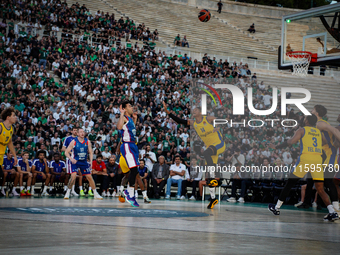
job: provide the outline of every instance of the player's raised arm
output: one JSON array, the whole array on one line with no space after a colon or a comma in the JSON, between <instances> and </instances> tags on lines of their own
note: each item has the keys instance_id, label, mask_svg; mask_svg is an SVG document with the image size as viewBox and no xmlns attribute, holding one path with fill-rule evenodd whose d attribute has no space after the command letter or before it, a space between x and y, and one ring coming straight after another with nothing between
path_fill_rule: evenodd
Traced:
<instances>
[{"instance_id":1,"label":"player's raised arm","mask_svg":"<svg viewBox=\"0 0 340 255\"><path fill-rule=\"evenodd\" d=\"M327 131L332 133L336 138L336 139L340 141L340 131L336 128L324 122L320 121L318 121L316 127L319 129L323 131Z\"/></svg>"},{"instance_id":2,"label":"player's raised arm","mask_svg":"<svg viewBox=\"0 0 340 255\"><path fill-rule=\"evenodd\" d=\"M192 120L188 120L182 119L178 117L171 113L170 112L167 108L167 106L165 102L163 100L163 106L165 111L169 116L171 118L176 122L179 124L184 124L182 125L191 126L189 125L194 123L193 122Z\"/></svg>"},{"instance_id":3,"label":"player's raised arm","mask_svg":"<svg viewBox=\"0 0 340 255\"><path fill-rule=\"evenodd\" d=\"M117 124L117 129L120 130L122 129L124 124L126 121L126 119L124 115L126 110L122 108L122 105L120 105L120 117Z\"/></svg>"}]
</instances>

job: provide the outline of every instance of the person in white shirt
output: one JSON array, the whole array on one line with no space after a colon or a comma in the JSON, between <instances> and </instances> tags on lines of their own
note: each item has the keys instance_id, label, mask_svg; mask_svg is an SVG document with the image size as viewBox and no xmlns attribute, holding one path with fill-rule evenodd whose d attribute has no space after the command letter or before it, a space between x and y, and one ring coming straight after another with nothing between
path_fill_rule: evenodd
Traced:
<instances>
[{"instance_id":1,"label":"person in white shirt","mask_svg":"<svg viewBox=\"0 0 340 255\"><path fill-rule=\"evenodd\" d=\"M184 131L180 136L185 143L185 147L186 145L188 137L189 139L189 134L187 133L187 129L186 127Z\"/></svg>"},{"instance_id":2,"label":"person in white shirt","mask_svg":"<svg viewBox=\"0 0 340 255\"><path fill-rule=\"evenodd\" d=\"M74 89L74 93L77 92L79 92L82 88L81 82L79 80L76 85L75 85L73 89Z\"/></svg>"},{"instance_id":3,"label":"person in white shirt","mask_svg":"<svg viewBox=\"0 0 340 255\"><path fill-rule=\"evenodd\" d=\"M158 160L157 159L155 153L151 151L151 147L152 146L148 145L146 146L146 150L141 150L140 153L140 157L145 160L145 164L150 170L150 172L153 168L154 163Z\"/></svg>"},{"instance_id":4,"label":"person in white shirt","mask_svg":"<svg viewBox=\"0 0 340 255\"><path fill-rule=\"evenodd\" d=\"M269 95L267 91L263 97L264 105L267 107L265 108L269 108L271 104L271 102L272 96Z\"/></svg>"},{"instance_id":5,"label":"person in white shirt","mask_svg":"<svg viewBox=\"0 0 340 255\"><path fill-rule=\"evenodd\" d=\"M171 185L175 183L178 184L178 187L176 199L179 201L182 190L182 182L184 179L186 172L186 167L185 165L181 163L181 157L178 155L176 155L175 158L175 164L171 165L170 168L170 178L168 178L167 182L166 199L170 199L171 191Z\"/></svg>"},{"instance_id":6,"label":"person in white shirt","mask_svg":"<svg viewBox=\"0 0 340 255\"><path fill-rule=\"evenodd\" d=\"M103 160L108 160L111 156L111 152L110 154L109 149L106 145L105 150L106 151L102 152Z\"/></svg>"},{"instance_id":7,"label":"person in white shirt","mask_svg":"<svg viewBox=\"0 0 340 255\"><path fill-rule=\"evenodd\" d=\"M131 83L131 87L134 91L137 87L138 85L139 84L137 79L136 78L132 84Z\"/></svg>"},{"instance_id":8,"label":"person in white shirt","mask_svg":"<svg viewBox=\"0 0 340 255\"><path fill-rule=\"evenodd\" d=\"M61 114L60 109L59 107L55 113L53 113L53 118L57 120L59 120Z\"/></svg>"},{"instance_id":9,"label":"person in white shirt","mask_svg":"<svg viewBox=\"0 0 340 255\"><path fill-rule=\"evenodd\" d=\"M182 195L180 199L182 200L185 199L186 191L186 187L188 186L192 187L192 194L189 200L195 200L196 193L196 189L198 186L200 181L202 180L203 172L199 170L199 167L197 167L197 160L196 158L192 158L191 161L190 171L186 170L186 175L185 179L187 179L182 182Z\"/></svg>"},{"instance_id":10,"label":"person in white shirt","mask_svg":"<svg viewBox=\"0 0 340 255\"><path fill-rule=\"evenodd\" d=\"M59 27L55 25L53 25L52 28L52 36L57 36L57 34L59 31Z\"/></svg>"},{"instance_id":11,"label":"person in white shirt","mask_svg":"<svg viewBox=\"0 0 340 255\"><path fill-rule=\"evenodd\" d=\"M59 136L58 138L58 133L55 133L54 137L51 138L51 145L55 145L57 141L58 143L59 141L59 145L61 141L60 138Z\"/></svg>"},{"instance_id":12,"label":"person in white shirt","mask_svg":"<svg viewBox=\"0 0 340 255\"><path fill-rule=\"evenodd\" d=\"M241 166L244 166L245 162L245 157L244 155L240 153L240 149L236 148L234 154L227 158L227 161L231 161L233 167L237 163L241 164Z\"/></svg>"}]
</instances>

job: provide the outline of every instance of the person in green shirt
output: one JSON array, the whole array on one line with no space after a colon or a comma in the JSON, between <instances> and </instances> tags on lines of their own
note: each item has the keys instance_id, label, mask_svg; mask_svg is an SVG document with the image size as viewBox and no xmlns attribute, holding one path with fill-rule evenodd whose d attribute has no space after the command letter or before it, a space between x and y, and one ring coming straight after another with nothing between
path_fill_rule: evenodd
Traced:
<instances>
[{"instance_id":1,"label":"person in green shirt","mask_svg":"<svg viewBox=\"0 0 340 255\"><path fill-rule=\"evenodd\" d=\"M42 114L42 116L38 118L38 121L41 121L43 125L47 123L47 119L45 115L46 114Z\"/></svg>"},{"instance_id":2,"label":"person in green shirt","mask_svg":"<svg viewBox=\"0 0 340 255\"><path fill-rule=\"evenodd\" d=\"M177 46L181 46L181 42L180 35L179 33L175 38L174 40L174 44Z\"/></svg>"},{"instance_id":3,"label":"person in green shirt","mask_svg":"<svg viewBox=\"0 0 340 255\"><path fill-rule=\"evenodd\" d=\"M47 61L46 59L49 53L49 51L47 50L42 46L40 50L39 51L39 68L40 68L42 64L45 70L46 69L46 65Z\"/></svg>"},{"instance_id":4,"label":"person in green shirt","mask_svg":"<svg viewBox=\"0 0 340 255\"><path fill-rule=\"evenodd\" d=\"M19 99L14 107L15 109L21 112L25 109L25 105L22 103L20 103Z\"/></svg>"},{"instance_id":5,"label":"person in green shirt","mask_svg":"<svg viewBox=\"0 0 340 255\"><path fill-rule=\"evenodd\" d=\"M96 134L94 129L92 129L90 134L88 136L90 141L95 141L97 136L97 134Z\"/></svg>"}]
</instances>

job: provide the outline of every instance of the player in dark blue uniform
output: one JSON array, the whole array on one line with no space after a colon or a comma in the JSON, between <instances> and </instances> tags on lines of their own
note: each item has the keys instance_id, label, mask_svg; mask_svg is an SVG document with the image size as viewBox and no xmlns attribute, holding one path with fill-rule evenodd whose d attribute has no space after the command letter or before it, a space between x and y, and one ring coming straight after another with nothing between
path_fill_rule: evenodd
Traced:
<instances>
[{"instance_id":1,"label":"player in dark blue uniform","mask_svg":"<svg viewBox=\"0 0 340 255\"><path fill-rule=\"evenodd\" d=\"M65 138L62 148L62 151L65 152L70 143L77 137L78 132L78 128L74 126L73 128L72 126L72 135ZM71 162L67 157L66 160L66 171L67 175L66 180L68 183L69 176L70 176L72 172L71 167ZM80 173L78 171L80 195L83 196L85 196L84 192L82 188L82 177ZM78 197L79 195L75 192L74 187L75 189L75 185L73 185L72 188L71 195ZM74 157L73 152L72 150L70 153L71 157Z\"/></svg>"},{"instance_id":2,"label":"player in dark blue uniform","mask_svg":"<svg viewBox=\"0 0 340 255\"><path fill-rule=\"evenodd\" d=\"M135 126L137 119L137 114L133 112L133 107L129 101L124 101L120 106L120 110L121 114L117 124L117 129L120 130L122 138L122 144L120 148L120 151L126 162L129 169L130 169L130 173L128 178L129 188L126 190L124 192L126 199L133 207L138 207L139 205L135 199L134 188L136 177L138 173L139 159L139 152L138 148L136 144L136 130Z\"/></svg>"},{"instance_id":3,"label":"player in dark blue uniform","mask_svg":"<svg viewBox=\"0 0 340 255\"><path fill-rule=\"evenodd\" d=\"M72 173L68 185L68 189L65 195L64 199L69 199L71 189L75 182L78 170L86 177L88 181L90 186L94 192L94 199L104 199L97 193L95 184L93 179L91 175L92 164L93 158L93 152L91 142L85 138L85 131L82 129L78 129L78 137L76 137L74 141L72 141L68 147L65 152L66 157L71 160L71 165ZM72 157L70 153L73 149L74 157ZM88 154L89 156L90 164L88 161Z\"/></svg>"},{"instance_id":4,"label":"player in dark blue uniform","mask_svg":"<svg viewBox=\"0 0 340 255\"><path fill-rule=\"evenodd\" d=\"M22 158L18 160L17 169L17 170L19 174L20 196L31 196L31 191L30 193L32 179L32 175L31 171L32 163L29 159L29 154L26 150L22 155ZM25 179L27 186L26 190L24 189L23 182Z\"/></svg>"},{"instance_id":5,"label":"player in dark blue uniform","mask_svg":"<svg viewBox=\"0 0 340 255\"><path fill-rule=\"evenodd\" d=\"M59 153L55 153L53 156L54 158L55 159L50 162L50 169L51 175L50 188L53 187L53 183L56 182L64 182L64 191L68 190L67 189L67 182L68 180L66 178L66 166L65 162L60 160L60 155Z\"/></svg>"},{"instance_id":6,"label":"player in dark blue uniform","mask_svg":"<svg viewBox=\"0 0 340 255\"><path fill-rule=\"evenodd\" d=\"M4 176L2 186L2 194L5 195L4 189L6 181L6 180L9 181L13 182L14 185L12 191L13 196L18 196L20 195L16 192L16 188L19 181L19 174L14 168L14 160L13 156L11 152L10 151L7 155L7 156L8 157L4 156L2 169L3 169Z\"/></svg>"},{"instance_id":7,"label":"player in dark blue uniform","mask_svg":"<svg viewBox=\"0 0 340 255\"><path fill-rule=\"evenodd\" d=\"M47 190L50 180L50 176L48 163L45 156L45 152L43 151L38 151L37 156L38 158L33 161L32 170L33 176L32 185L32 189L31 194L34 195L35 189L34 185L35 185L37 178L41 180L45 180L45 183L43 191L41 195L44 196L48 195Z\"/></svg>"}]
</instances>

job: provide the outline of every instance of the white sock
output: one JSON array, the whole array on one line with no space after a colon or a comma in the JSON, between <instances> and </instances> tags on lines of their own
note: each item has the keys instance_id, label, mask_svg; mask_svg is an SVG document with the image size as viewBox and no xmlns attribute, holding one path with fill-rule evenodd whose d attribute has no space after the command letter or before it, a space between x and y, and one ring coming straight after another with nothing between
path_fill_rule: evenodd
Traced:
<instances>
[{"instance_id":1,"label":"white sock","mask_svg":"<svg viewBox=\"0 0 340 255\"><path fill-rule=\"evenodd\" d=\"M339 210L339 202L337 201L333 201L332 203L333 207L335 210Z\"/></svg>"},{"instance_id":2,"label":"white sock","mask_svg":"<svg viewBox=\"0 0 340 255\"><path fill-rule=\"evenodd\" d=\"M334 213L335 212L333 206L331 204L327 206L327 208L329 212L330 213Z\"/></svg>"},{"instance_id":3,"label":"white sock","mask_svg":"<svg viewBox=\"0 0 340 255\"><path fill-rule=\"evenodd\" d=\"M128 187L128 190L127 188L130 197L132 197L130 198L134 197L135 193L134 195L134 188L132 187Z\"/></svg>"},{"instance_id":4,"label":"white sock","mask_svg":"<svg viewBox=\"0 0 340 255\"><path fill-rule=\"evenodd\" d=\"M27 188L27 191L30 191L31 187L29 185Z\"/></svg>"},{"instance_id":5,"label":"white sock","mask_svg":"<svg viewBox=\"0 0 340 255\"><path fill-rule=\"evenodd\" d=\"M83 190L83 187L81 186L79 186L79 190Z\"/></svg>"},{"instance_id":6,"label":"white sock","mask_svg":"<svg viewBox=\"0 0 340 255\"><path fill-rule=\"evenodd\" d=\"M209 188L210 196L211 194L211 199L215 199L215 188Z\"/></svg>"},{"instance_id":7,"label":"white sock","mask_svg":"<svg viewBox=\"0 0 340 255\"><path fill-rule=\"evenodd\" d=\"M72 192L74 192L75 185L73 185L72 188Z\"/></svg>"},{"instance_id":8,"label":"white sock","mask_svg":"<svg viewBox=\"0 0 340 255\"><path fill-rule=\"evenodd\" d=\"M89 191L93 190L91 189L93 188L89 187Z\"/></svg>"},{"instance_id":9,"label":"white sock","mask_svg":"<svg viewBox=\"0 0 340 255\"><path fill-rule=\"evenodd\" d=\"M281 205L282 207L283 201L279 200L278 200L276 205L275 208L276 210L280 209Z\"/></svg>"},{"instance_id":10,"label":"white sock","mask_svg":"<svg viewBox=\"0 0 340 255\"><path fill-rule=\"evenodd\" d=\"M122 192L123 192L124 188L124 186L119 186L119 190L117 191Z\"/></svg>"},{"instance_id":11,"label":"white sock","mask_svg":"<svg viewBox=\"0 0 340 255\"><path fill-rule=\"evenodd\" d=\"M35 185L32 185L32 190L35 190Z\"/></svg>"},{"instance_id":12,"label":"white sock","mask_svg":"<svg viewBox=\"0 0 340 255\"><path fill-rule=\"evenodd\" d=\"M45 184L43 191L44 192L48 191L47 190L47 186Z\"/></svg>"},{"instance_id":13,"label":"white sock","mask_svg":"<svg viewBox=\"0 0 340 255\"><path fill-rule=\"evenodd\" d=\"M5 191L5 187L1 187L3 188L0 190Z\"/></svg>"},{"instance_id":14,"label":"white sock","mask_svg":"<svg viewBox=\"0 0 340 255\"><path fill-rule=\"evenodd\" d=\"M50 186L49 189L49 191L52 191L53 187L54 186Z\"/></svg>"},{"instance_id":15,"label":"white sock","mask_svg":"<svg viewBox=\"0 0 340 255\"><path fill-rule=\"evenodd\" d=\"M67 185L64 185L64 191L68 190L67 189Z\"/></svg>"},{"instance_id":16,"label":"white sock","mask_svg":"<svg viewBox=\"0 0 340 255\"><path fill-rule=\"evenodd\" d=\"M24 188L24 186L20 186L20 193Z\"/></svg>"},{"instance_id":17,"label":"white sock","mask_svg":"<svg viewBox=\"0 0 340 255\"><path fill-rule=\"evenodd\" d=\"M145 190L143 191L142 192L144 200L145 199L147 198L147 191Z\"/></svg>"},{"instance_id":18,"label":"white sock","mask_svg":"<svg viewBox=\"0 0 340 255\"><path fill-rule=\"evenodd\" d=\"M128 183L127 186L128 189L130 187Z\"/></svg>"},{"instance_id":19,"label":"white sock","mask_svg":"<svg viewBox=\"0 0 340 255\"><path fill-rule=\"evenodd\" d=\"M98 195L96 188L93 192L95 194L93 195Z\"/></svg>"}]
</instances>

